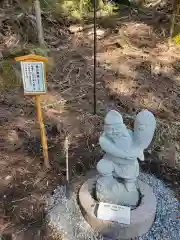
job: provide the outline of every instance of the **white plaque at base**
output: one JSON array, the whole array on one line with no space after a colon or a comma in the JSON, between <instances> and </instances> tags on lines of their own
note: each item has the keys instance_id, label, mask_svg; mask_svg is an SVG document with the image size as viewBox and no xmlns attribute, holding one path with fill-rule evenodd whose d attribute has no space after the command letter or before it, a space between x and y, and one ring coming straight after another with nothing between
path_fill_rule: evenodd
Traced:
<instances>
[{"instance_id":1,"label":"white plaque at base","mask_svg":"<svg viewBox=\"0 0 180 240\"><path fill-rule=\"evenodd\" d=\"M115 221L119 223L126 224L130 225L130 207L123 206L119 205L112 204L100 202L99 205L97 212L97 218L101 219L102 220Z\"/></svg>"}]
</instances>

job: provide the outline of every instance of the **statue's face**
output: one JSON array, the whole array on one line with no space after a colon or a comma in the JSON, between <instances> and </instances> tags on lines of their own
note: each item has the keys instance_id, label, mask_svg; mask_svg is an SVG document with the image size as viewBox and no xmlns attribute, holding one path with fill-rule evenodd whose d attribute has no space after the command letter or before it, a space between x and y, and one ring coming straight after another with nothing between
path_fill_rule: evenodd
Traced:
<instances>
[{"instance_id":1,"label":"statue's face","mask_svg":"<svg viewBox=\"0 0 180 240\"><path fill-rule=\"evenodd\" d=\"M116 125L105 125L104 128L105 133L109 136L114 135L115 136L120 133L123 132L123 128L122 130L123 126L119 124L118 125L114 126Z\"/></svg>"},{"instance_id":2,"label":"statue's face","mask_svg":"<svg viewBox=\"0 0 180 240\"><path fill-rule=\"evenodd\" d=\"M127 130L125 125L123 124L119 125L121 124L116 124L118 125L109 126L105 125L104 130L105 133L107 137L115 141L116 139L129 138L130 138L130 136Z\"/></svg>"}]
</instances>

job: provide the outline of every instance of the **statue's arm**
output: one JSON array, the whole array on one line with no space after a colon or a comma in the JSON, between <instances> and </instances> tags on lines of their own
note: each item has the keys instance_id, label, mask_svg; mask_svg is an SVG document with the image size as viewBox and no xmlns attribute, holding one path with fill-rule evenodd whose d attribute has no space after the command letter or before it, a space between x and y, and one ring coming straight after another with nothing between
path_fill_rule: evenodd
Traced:
<instances>
[{"instance_id":1,"label":"statue's arm","mask_svg":"<svg viewBox=\"0 0 180 240\"><path fill-rule=\"evenodd\" d=\"M124 150L116 148L113 143L109 140L108 139L108 138L103 135L102 135L99 140L99 142L101 147L105 152L110 154L118 158L132 159L131 158L133 157L131 156L127 156L130 154L126 154L128 153L124 151ZM133 158L134 160L134 155Z\"/></svg>"}]
</instances>

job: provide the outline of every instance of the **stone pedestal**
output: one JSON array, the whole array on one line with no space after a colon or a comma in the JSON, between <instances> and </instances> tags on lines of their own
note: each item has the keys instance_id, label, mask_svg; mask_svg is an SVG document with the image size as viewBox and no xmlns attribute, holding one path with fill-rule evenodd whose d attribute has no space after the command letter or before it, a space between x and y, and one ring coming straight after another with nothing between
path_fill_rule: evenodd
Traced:
<instances>
[{"instance_id":1,"label":"stone pedestal","mask_svg":"<svg viewBox=\"0 0 180 240\"><path fill-rule=\"evenodd\" d=\"M136 237L141 236L147 232L148 232L152 225L154 221L156 212L156 199L152 189L150 186L140 181L138 183L140 190L143 196L140 205L136 209L131 211L131 220L130 225L120 224L116 222L106 221L101 220L96 217L97 207L98 209L98 203L93 197L93 191L95 184L97 180L97 177L93 177L88 180L84 183L80 189L79 194L79 200L82 210L83 215L86 220L91 226L94 230L100 232L104 237L115 240L126 239L130 239Z\"/></svg>"}]
</instances>

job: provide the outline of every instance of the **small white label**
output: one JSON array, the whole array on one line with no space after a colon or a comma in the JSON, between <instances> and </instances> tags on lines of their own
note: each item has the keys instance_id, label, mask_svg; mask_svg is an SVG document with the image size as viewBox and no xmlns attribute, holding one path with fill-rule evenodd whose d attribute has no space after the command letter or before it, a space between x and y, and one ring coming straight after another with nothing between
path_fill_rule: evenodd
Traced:
<instances>
[{"instance_id":1,"label":"small white label","mask_svg":"<svg viewBox=\"0 0 180 240\"><path fill-rule=\"evenodd\" d=\"M31 93L45 93L46 91L45 81L44 70L44 63L42 62L21 62L21 66L22 76L23 81L24 91L26 94Z\"/></svg>"},{"instance_id":2,"label":"small white label","mask_svg":"<svg viewBox=\"0 0 180 240\"><path fill-rule=\"evenodd\" d=\"M115 221L124 224L130 224L130 207L123 206L117 205L106 203L100 202L97 213L97 218L101 219L102 220Z\"/></svg>"}]
</instances>

